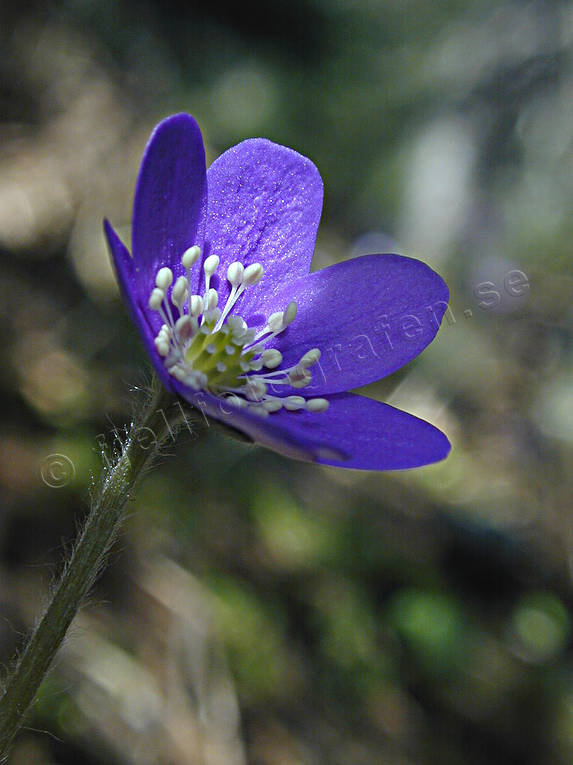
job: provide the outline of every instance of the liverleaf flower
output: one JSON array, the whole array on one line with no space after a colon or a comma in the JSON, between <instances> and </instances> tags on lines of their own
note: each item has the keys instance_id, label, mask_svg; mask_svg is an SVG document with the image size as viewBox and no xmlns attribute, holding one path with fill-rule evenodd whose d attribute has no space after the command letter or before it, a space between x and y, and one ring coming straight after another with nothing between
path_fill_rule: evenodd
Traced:
<instances>
[{"instance_id":1,"label":"liverleaf flower","mask_svg":"<svg viewBox=\"0 0 573 765\"><path fill-rule=\"evenodd\" d=\"M445 458L450 448L447 437L431 424L386 404L347 391L388 376L418 355L433 340L447 306L448 288L439 275L418 260L391 254L362 256L310 273L316 234L321 214L323 193L321 177L312 161L290 149L260 138L246 140L225 152L206 170L202 135L193 117L179 113L162 121L154 130L145 151L135 191L131 256L107 220L105 232L123 295L160 380L167 389L215 419L247 435L251 439L285 455L343 467L378 470L412 468Z\"/></svg>"}]
</instances>

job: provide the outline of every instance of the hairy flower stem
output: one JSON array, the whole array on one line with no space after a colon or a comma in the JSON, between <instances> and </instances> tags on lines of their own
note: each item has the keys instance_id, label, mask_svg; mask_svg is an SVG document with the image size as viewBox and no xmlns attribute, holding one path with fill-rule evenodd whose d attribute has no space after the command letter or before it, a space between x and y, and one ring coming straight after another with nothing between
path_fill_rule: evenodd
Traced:
<instances>
[{"instance_id":1,"label":"hairy flower stem","mask_svg":"<svg viewBox=\"0 0 573 765\"><path fill-rule=\"evenodd\" d=\"M126 504L138 479L166 441L172 438L183 423L189 426L189 419L178 402L155 381L146 406L131 427L113 459L104 459L105 465L92 497L90 512L71 556L65 567L47 609L37 625L14 671L8 679L0 703L0 762L6 761L12 740L22 724L27 711L48 671L74 617L104 565L106 556L120 529L124 516Z\"/></svg>"}]
</instances>

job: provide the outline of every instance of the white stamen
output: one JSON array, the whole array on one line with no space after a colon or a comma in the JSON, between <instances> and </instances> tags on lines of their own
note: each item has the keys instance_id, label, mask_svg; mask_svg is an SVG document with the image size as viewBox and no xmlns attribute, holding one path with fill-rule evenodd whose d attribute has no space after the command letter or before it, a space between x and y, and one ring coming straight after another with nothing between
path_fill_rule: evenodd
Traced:
<instances>
[{"instance_id":1,"label":"white stamen","mask_svg":"<svg viewBox=\"0 0 573 765\"><path fill-rule=\"evenodd\" d=\"M283 404L285 408L289 411L294 411L299 410L305 408L306 402L304 398L300 396L287 396L284 400Z\"/></svg>"},{"instance_id":2,"label":"white stamen","mask_svg":"<svg viewBox=\"0 0 573 765\"><path fill-rule=\"evenodd\" d=\"M306 401L306 407L308 411L313 412L322 412L326 410L329 405L329 400L322 398L314 398Z\"/></svg>"},{"instance_id":3,"label":"white stamen","mask_svg":"<svg viewBox=\"0 0 573 765\"><path fill-rule=\"evenodd\" d=\"M266 410L262 404L258 404L251 407L250 411L259 416L265 418L269 416L269 412Z\"/></svg>"},{"instance_id":4,"label":"white stamen","mask_svg":"<svg viewBox=\"0 0 573 765\"><path fill-rule=\"evenodd\" d=\"M192 295L190 299L190 312L193 317L198 317L203 311L204 303L202 297L198 295Z\"/></svg>"},{"instance_id":5,"label":"white stamen","mask_svg":"<svg viewBox=\"0 0 573 765\"><path fill-rule=\"evenodd\" d=\"M276 397L272 398L269 398L264 401L262 405L267 411L271 412L275 412L281 409L283 405L282 399Z\"/></svg>"},{"instance_id":6,"label":"white stamen","mask_svg":"<svg viewBox=\"0 0 573 765\"><path fill-rule=\"evenodd\" d=\"M233 331L243 331L247 329L247 325L243 318L236 314L230 316L227 320L227 324L231 329Z\"/></svg>"},{"instance_id":7,"label":"white stamen","mask_svg":"<svg viewBox=\"0 0 573 765\"><path fill-rule=\"evenodd\" d=\"M197 261L201 255L201 250L199 246L195 245L190 247L184 252L182 257L181 262L184 267L189 270Z\"/></svg>"},{"instance_id":8,"label":"white stamen","mask_svg":"<svg viewBox=\"0 0 573 765\"><path fill-rule=\"evenodd\" d=\"M280 332L282 328L284 320L284 312L282 311L271 314L267 320L267 326L271 332Z\"/></svg>"},{"instance_id":9,"label":"white stamen","mask_svg":"<svg viewBox=\"0 0 573 765\"><path fill-rule=\"evenodd\" d=\"M175 325L175 334L179 342L185 344L195 333L197 325L197 321L189 316L187 315L182 315L177 321Z\"/></svg>"},{"instance_id":10,"label":"white stamen","mask_svg":"<svg viewBox=\"0 0 573 765\"><path fill-rule=\"evenodd\" d=\"M215 255L210 255L205 261L203 266L205 275L212 276L217 269L220 261L219 257Z\"/></svg>"},{"instance_id":11,"label":"white stamen","mask_svg":"<svg viewBox=\"0 0 573 765\"><path fill-rule=\"evenodd\" d=\"M250 344L254 341L255 337L255 330L251 329L245 331L236 338L233 338L233 342L238 342L242 345L244 349L249 349Z\"/></svg>"},{"instance_id":12,"label":"white stamen","mask_svg":"<svg viewBox=\"0 0 573 765\"><path fill-rule=\"evenodd\" d=\"M150 309L158 312L163 319L171 328L174 324L173 316L170 305L166 298L166 292L173 280L173 275L171 269L164 267L159 270L156 276L156 286L152 291L148 303Z\"/></svg>"},{"instance_id":13,"label":"white stamen","mask_svg":"<svg viewBox=\"0 0 573 765\"><path fill-rule=\"evenodd\" d=\"M180 381L181 381L182 383L186 376L186 372L184 368L177 366L175 366L170 369L170 374Z\"/></svg>"},{"instance_id":14,"label":"white stamen","mask_svg":"<svg viewBox=\"0 0 573 765\"><path fill-rule=\"evenodd\" d=\"M210 255L204 262L203 266L205 277L205 295L204 299L205 305L205 310L208 310L208 302L210 290L210 281L212 276L217 270L220 260L218 256L214 255Z\"/></svg>"},{"instance_id":15,"label":"white stamen","mask_svg":"<svg viewBox=\"0 0 573 765\"><path fill-rule=\"evenodd\" d=\"M165 357L169 354L170 347L168 342L162 338L156 337L154 341L155 346L160 356Z\"/></svg>"},{"instance_id":16,"label":"white stamen","mask_svg":"<svg viewBox=\"0 0 573 765\"><path fill-rule=\"evenodd\" d=\"M246 400L234 394L232 394L225 399L226 401L239 408L244 408L248 406L248 404Z\"/></svg>"},{"instance_id":17,"label":"white stamen","mask_svg":"<svg viewBox=\"0 0 573 765\"><path fill-rule=\"evenodd\" d=\"M264 272L263 266L259 263L254 263L246 267L244 273L243 280L243 284L247 287L252 286L260 281L263 276Z\"/></svg>"},{"instance_id":18,"label":"white stamen","mask_svg":"<svg viewBox=\"0 0 573 765\"><path fill-rule=\"evenodd\" d=\"M295 370L288 373L288 381L291 386L295 388L302 388L307 386L311 382L312 378L311 374L305 370L304 373L300 373Z\"/></svg>"},{"instance_id":19,"label":"white stamen","mask_svg":"<svg viewBox=\"0 0 573 765\"><path fill-rule=\"evenodd\" d=\"M295 318L297 314L297 304L293 300L288 306L286 311L285 311L282 329L285 329Z\"/></svg>"},{"instance_id":20,"label":"white stamen","mask_svg":"<svg viewBox=\"0 0 573 765\"><path fill-rule=\"evenodd\" d=\"M233 287L238 287L242 283L245 270L243 264L237 261L232 263L228 268L227 273L227 278Z\"/></svg>"},{"instance_id":21,"label":"white stamen","mask_svg":"<svg viewBox=\"0 0 573 765\"><path fill-rule=\"evenodd\" d=\"M169 287L173 281L173 274L170 268L166 267L162 267L157 273L156 278L156 287L166 292Z\"/></svg>"},{"instance_id":22,"label":"white stamen","mask_svg":"<svg viewBox=\"0 0 573 765\"><path fill-rule=\"evenodd\" d=\"M216 324L220 317L221 313L219 308L216 307L212 309L204 312L203 317L204 322L206 322L203 326L207 329L207 333L210 334L214 331L208 327L207 323L212 325Z\"/></svg>"},{"instance_id":23,"label":"white stamen","mask_svg":"<svg viewBox=\"0 0 573 765\"><path fill-rule=\"evenodd\" d=\"M148 303L150 309L154 311L159 311L161 307L163 301L165 297L164 291L157 287L152 290Z\"/></svg>"},{"instance_id":24,"label":"white stamen","mask_svg":"<svg viewBox=\"0 0 573 765\"><path fill-rule=\"evenodd\" d=\"M282 362L282 354L276 349L267 349L262 352L261 358L264 366L270 369L274 369L278 367Z\"/></svg>"},{"instance_id":25,"label":"white stamen","mask_svg":"<svg viewBox=\"0 0 573 765\"><path fill-rule=\"evenodd\" d=\"M211 311L217 306L218 300L218 292L214 288L210 288L206 294L206 299L204 302L204 312Z\"/></svg>"},{"instance_id":26,"label":"white stamen","mask_svg":"<svg viewBox=\"0 0 573 765\"><path fill-rule=\"evenodd\" d=\"M245 267L240 261L234 261L226 268L230 289L223 311L218 307L219 297L218 290L209 285L220 264L219 256L211 254L203 263L205 295L191 294L191 268L202 257L201 249L195 245L183 253L181 263L187 270L187 276L180 276L174 281L173 271L167 267L160 268L156 275L155 284L148 301L149 308L161 316L163 323L154 340L158 354L163 358L166 370L175 378L194 390L208 390L237 406L264 418L283 408L289 411L305 410L311 412L322 412L328 407L329 401L323 398L307 399L300 395L277 396L268 394L268 385L304 388L313 378L308 368L320 359L320 350L314 347L304 353L297 364L282 370L283 356L278 349L265 347L293 322L297 313L297 304L293 301L283 310L271 314L260 331L250 328L242 317L230 312L244 291L262 280L264 269L260 263L253 263ZM172 306L179 311L175 315Z\"/></svg>"},{"instance_id":27,"label":"white stamen","mask_svg":"<svg viewBox=\"0 0 573 765\"><path fill-rule=\"evenodd\" d=\"M179 276L172 289L171 298L173 305L175 306L182 312L184 303L187 298L188 282L187 278L183 276Z\"/></svg>"},{"instance_id":28,"label":"white stamen","mask_svg":"<svg viewBox=\"0 0 573 765\"><path fill-rule=\"evenodd\" d=\"M299 362L299 366L304 368L309 367L316 363L320 359L321 353L318 348L313 348L307 352L303 355Z\"/></svg>"},{"instance_id":29,"label":"white stamen","mask_svg":"<svg viewBox=\"0 0 573 765\"><path fill-rule=\"evenodd\" d=\"M262 400L265 395L267 391L267 387L265 383L259 379L255 378L248 378L246 385L246 394L247 398L253 401L258 401Z\"/></svg>"},{"instance_id":30,"label":"white stamen","mask_svg":"<svg viewBox=\"0 0 573 765\"><path fill-rule=\"evenodd\" d=\"M293 321L296 316L297 310L297 305L293 300L284 312L276 312L270 315L264 328L255 336L255 340L258 340L271 332L270 337L266 338L265 342L269 342L272 338L281 332Z\"/></svg>"},{"instance_id":31,"label":"white stamen","mask_svg":"<svg viewBox=\"0 0 573 765\"><path fill-rule=\"evenodd\" d=\"M201 256L201 250L199 246L193 245L184 252L181 261L182 265L186 268L187 273L188 291L188 295L190 292L189 286L191 283L191 270L193 265L198 261ZM189 301L189 309L191 305Z\"/></svg>"},{"instance_id":32,"label":"white stamen","mask_svg":"<svg viewBox=\"0 0 573 765\"><path fill-rule=\"evenodd\" d=\"M221 327L227 316L239 298L243 293L247 287L251 286L259 281L263 274L263 269L261 265L257 263L250 265L245 269L241 263L237 261L229 266L227 274L228 281L231 283L232 287L218 324L215 326L214 331L218 331Z\"/></svg>"}]
</instances>

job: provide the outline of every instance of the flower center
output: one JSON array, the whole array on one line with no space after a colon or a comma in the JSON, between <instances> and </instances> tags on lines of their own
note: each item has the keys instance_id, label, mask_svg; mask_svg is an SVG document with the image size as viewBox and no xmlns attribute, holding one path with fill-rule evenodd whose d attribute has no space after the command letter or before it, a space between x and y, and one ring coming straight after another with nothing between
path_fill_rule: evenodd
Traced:
<instances>
[{"instance_id":1,"label":"flower center","mask_svg":"<svg viewBox=\"0 0 573 765\"><path fill-rule=\"evenodd\" d=\"M320 349L313 348L304 353L297 364L285 369L280 368L283 360L279 350L265 347L296 318L296 302L291 302L286 309L269 316L262 330L250 329L243 318L231 312L244 291L259 282L263 276L263 267L258 262L245 267L239 262L233 262L226 270L231 289L224 308L218 308L219 296L217 290L211 287L211 279L219 267L219 257L211 254L203 263L205 290L203 295L191 294L191 269L201 256L201 249L195 245L186 250L181 261L188 274L174 279L171 269L166 267L159 269L148 303L150 309L158 313L163 318L163 324L155 339L155 345L169 373L179 381L197 391L208 390L236 405L265 416L282 408L289 410L325 411L329 402L322 398L307 398L296 395L278 396L268 392L277 386L306 387L312 379L310 368L320 357Z\"/></svg>"}]
</instances>

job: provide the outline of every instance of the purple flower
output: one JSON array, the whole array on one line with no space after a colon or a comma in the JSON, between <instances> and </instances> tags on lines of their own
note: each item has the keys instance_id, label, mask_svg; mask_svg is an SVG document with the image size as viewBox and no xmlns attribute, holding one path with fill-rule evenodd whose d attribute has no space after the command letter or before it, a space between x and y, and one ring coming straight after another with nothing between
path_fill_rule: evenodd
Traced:
<instances>
[{"instance_id":1,"label":"purple flower","mask_svg":"<svg viewBox=\"0 0 573 765\"><path fill-rule=\"evenodd\" d=\"M210 416L244 433L254 440L285 455L345 467L377 470L411 468L443 459L451 448L446 437L431 424L390 406L347 391L390 374L418 355L435 336L448 302L448 288L440 277L422 262L397 255L366 255L309 274L322 205L322 179L312 162L294 151L264 139L249 139L226 151L206 172L203 142L199 128L191 115L179 114L163 120L153 132L144 155L135 193L131 255L106 220L105 231L122 291L162 384Z\"/></svg>"}]
</instances>

